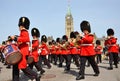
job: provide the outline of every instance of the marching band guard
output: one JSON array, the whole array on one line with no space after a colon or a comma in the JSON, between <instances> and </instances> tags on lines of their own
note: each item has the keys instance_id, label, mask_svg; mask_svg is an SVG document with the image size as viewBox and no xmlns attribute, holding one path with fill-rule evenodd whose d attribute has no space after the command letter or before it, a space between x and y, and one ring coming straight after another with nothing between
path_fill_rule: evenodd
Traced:
<instances>
[{"instance_id":1,"label":"marching band guard","mask_svg":"<svg viewBox=\"0 0 120 81\"><path fill-rule=\"evenodd\" d=\"M108 28L110 29L107 29L107 35L108 37L105 41L105 46L107 47L108 51L109 61L110 67L108 67L108 70L112 70L113 68L113 64L112 63L114 60L114 64L117 69L118 67L118 56L119 48L117 44L116 45L117 41L117 38L114 37L114 30L112 28Z\"/></svg>"},{"instance_id":2,"label":"marching band guard","mask_svg":"<svg viewBox=\"0 0 120 81\"><path fill-rule=\"evenodd\" d=\"M38 52L39 48L38 50L39 45L39 41L40 33L38 29L36 28L32 28L31 33L33 38L32 43L31 54L33 57L34 61L30 64L29 65L29 66L32 70L34 65L39 72L37 73L42 74L45 72L45 71L39 63L39 56Z\"/></svg>"},{"instance_id":3,"label":"marching band guard","mask_svg":"<svg viewBox=\"0 0 120 81\"><path fill-rule=\"evenodd\" d=\"M48 67L49 70L51 67L50 63L47 58L46 56L49 54L49 49L46 43L47 43L47 39L46 35L42 35L41 40L41 45L39 45L39 49L41 49L41 51L39 59L39 62L41 65L43 60L45 65L46 64Z\"/></svg>"},{"instance_id":4,"label":"marching band guard","mask_svg":"<svg viewBox=\"0 0 120 81\"><path fill-rule=\"evenodd\" d=\"M57 65L57 61L56 48L56 44L55 40L52 40L51 44L52 42L52 44L50 48L51 56L51 62L55 65Z\"/></svg>"},{"instance_id":5,"label":"marching band guard","mask_svg":"<svg viewBox=\"0 0 120 81\"><path fill-rule=\"evenodd\" d=\"M84 36L82 36L79 38L77 38L77 41L81 44L81 48L80 61L80 69L79 74L76 78L76 80L80 80L85 78L85 66L86 60L88 60L92 67L95 73L94 76L98 76L100 72L99 73L99 69L96 62L95 63L95 59L94 56L95 58L94 44L93 46L94 35L90 34L91 30L90 27L90 23L87 21L82 21L80 25L81 30L84 34Z\"/></svg>"},{"instance_id":6,"label":"marching band guard","mask_svg":"<svg viewBox=\"0 0 120 81\"><path fill-rule=\"evenodd\" d=\"M97 62L98 63L102 63L102 58L101 53L102 55L102 49L104 48L102 48L100 40L96 40L96 44L95 48L96 56L97 60L96 58Z\"/></svg>"},{"instance_id":7,"label":"marching band guard","mask_svg":"<svg viewBox=\"0 0 120 81\"><path fill-rule=\"evenodd\" d=\"M64 61L64 58L66 62L66 66L64 70L65 72L69 72L70 70L71 58L70 54L70 50L67 49L69 48L68 45L69 45L68 38L66 35L63 35L62 40L61 52L61 56L60 65L61 67Z\"/></svg>"},{"instance_id":8,"label":"marching band guard","mask_svg":"<svg viewBox=\"0 0 120 81\"><path fill-rule=\"evenodd\" d=\"M72 41L68 42L71 44L69 44L70 48L70 54L71 52L70 56L71 54L71 60L73 57L74 62L75 60L75 64L78 68L80 64L79 65L79 60L78 51L76 45L77 45L76 41L76 37L75 32L71 32L70 35L70 40Z\"/></svg>"},{"instance_id":9,"label":"marching band guard","mask_svg":"<svg viewBox=\"0 0 120 81\"><path fill-rule=\"evenodd\" d=\"M37 73L30 69L27 65L27 60L26 60L29 53L29 44L28 44L30 41L29 35L28 31L30 23L29 19L26 17L21 17L19 20L18 27L19 25L20 34L17 38L17 36L12 36L12 40L13 38L16 42L17 40L18 47L22 55L22 57L21 61L17 64L13 65L13 70L12 74L13 76L13 80L11 81L19 81L19 70L22 70L25 74L26 75L31 79L36 79L36 81L40 81L40 77Z\"/></svg>"},{"instance_id":10,"label":"marching band guard","mask_svg":"<svg viewBox=\"0 0 120 81\"><path fill-rule=\"evenodd\" d=\"M58 38L56 38L56 52L58 63L59 65L60 63L61 51L61 46L60 42L61 44L61 40L58 36ZM60 66L58 65L58 67L62 67Z\"/></svg>"}]
</instances>

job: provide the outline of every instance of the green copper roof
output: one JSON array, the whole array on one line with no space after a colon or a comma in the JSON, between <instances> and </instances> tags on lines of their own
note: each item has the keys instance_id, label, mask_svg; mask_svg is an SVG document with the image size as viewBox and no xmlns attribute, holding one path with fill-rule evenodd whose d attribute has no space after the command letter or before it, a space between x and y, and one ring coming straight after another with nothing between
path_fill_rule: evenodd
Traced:
<instances>
[{"instance_id":1,"label":"green copper roof","mask_svg":"<svg viewBox=\"0 0 120 81\"><path fill-rule=\"evenodd\" d=\"M71 15L71 12L69 4L68 7L67 15Z\"/></svg>"}]
</instances>

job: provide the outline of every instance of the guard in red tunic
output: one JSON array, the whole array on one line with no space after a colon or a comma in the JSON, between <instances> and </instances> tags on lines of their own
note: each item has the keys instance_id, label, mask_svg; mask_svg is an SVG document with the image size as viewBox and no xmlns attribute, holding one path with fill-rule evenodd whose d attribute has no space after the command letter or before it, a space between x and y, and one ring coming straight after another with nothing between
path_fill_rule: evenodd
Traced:
<instances>
[{"instance_id":1,"label":"guard in red tunic","mask_svg":"<svg viewBox=\"0 0 120 81\"><path fill-rule=\"evenodd\" d=\"M87 21L82 21L82 24L81 22L80 27L81 29L84 34L84 36L82 36L79 38L77 38L77 41L81 44L81 48L80 61L80 69L79 74L76 78L76 80L80 80L85 78L85 65L87 60L88 60L92 67L95 73L94 76L98 76L99 74L99 69L96 62L95 63L95 59L94 56L95 58L94 44L93 46L94 35L90 34L91 31L89 22Z\"/></svg>"},{"instance_id":2,"label":"guard in red tunic","mask_svg":"<svg viewBox=\"0 0 120 81\"><path fill-rule=\"evenodd\" d=\"M60 63L61 51L61 43L60 45L61 39L59 38L60 37L56 38L56 52L58 64L61 64ZM59 65L57 66L60 67Z\"/></svg>"},{"instance_id":3,"label":"guard in red tunic","mask_svg":"<svg viewBox=\"0 0 120 81\"><path fill-rule=\"evenodd\" d=\"M48 67L49 70L51 67L50 62L48 60L47 56L49 53L48 45L45 43L47 43L47 39L46 35L42 35L41 40L41 45L39 45L39 49L41 49L40 57L39 58L40 63L41 65L43 60L45 65L46 64Z\"/></svg>"},{"instance_id":4,"label":"guard in red tunic","mask_svg":"<svg viewBox=\"0 0 120 81\"><path fill-rule=\"evenodd\" d=\"M118 68L118 64L117 66L118 60L118 56L119 48L117 44L116 45L117 41L117 38L114 37L114 30L110 28L107 30L107 35L108 37L106 41L105 39L105 45L108 49L109 62L110 66L108 69L108 70L112 70L113 69L113 65L112 63L114 60L114 64L116 68Z\"/></svg>"},{"instance_id":5,"label":"guard in red tunic","mask_svg":"<svg viewBox=\"0 0 120 81\"><path fill-rule=\"evenodd\" d=\"M75 32L71 32L70 35L70 43L69 41L70 45L69 43L70 50L71 60L73 57L74 62L75 60L75 64L78 68L79 66L79 59L76 45L77 45L76 41L76 37Z\"/></svg>"},{"instance_id":6,"label":"guard in red tunic","mask_svg":"<svg viewBox=\"0 0 120 81\"><path fill-rule=\"evenodd\" d=\"M65 35L63 35L62 38L61 53L61 57L60 60L61 58L60 63L60 65L61 67L65 58L66 66L64 70L65 72L69 72L70 70L71 59L69 47L68 37Z\"/></svg>"},{"instance_id":7,"label":"guard in red tunic","mask_svg":"<svg viewBox=\"0 0 120 81\"><path fill-rule=\"evenodd\" d=\"M57 65L57 61L56 48L56 44L55 40L52 40L52 44L50 49L51 51L51 62L55 65Z\"/></svg>"},{"instance_id":8,"label":"guard in red tunic","mask_svg":"<svg viewBox=\"0 0 120 81\"><path fill-rule=\"evenodd\" d=\"M18 27L19 25L20 35L17 37L18 36L14 37L16 36L12 36L12 40L13 38L16 42L17 40L18 45L18 49L19 48L22 55L22 60L17 64L13 65L13 81L19 81L19 70L22 70L25 74L26 75L31 79L36 79L36 81L40 81L40 77L37 73L33 71L28 67L27 66L27 58L29 54L29 44L30 40L28 31L30 23L29 19L26 17L21 17L19 20Z\"/></svg>"},{"instance_id":9,"label":"guard in red tunic","mask_svg":"<svg viewBox=\"0 0 120 81\"><path fill-rule=\"evenodd\" d=\"M35 66L37 70L38 70L40 74L42 74L46 71L44 70L43 70L41 65L37 62L39 62L39 55L38 51L39 49L38 50L39 45L39 41L40 33L38 29L36 28L32 28L31 33L33 38L32 42L31 55L33 56L34 60L30 65L29 63L29 66L32 70L34 65Z\"/></svg>"},{"instance_id":10,"label":"guard in red tunic","mask_svg":"<svg viewBox=\"0 0 120 81\"><path fill-rule=\"evenodd\" d=\"M102 63L102 59L101 56L102 52L102 48L100 40L96 40L95 53L96 53L97 63Z\"/></svg>"}]
</instances>

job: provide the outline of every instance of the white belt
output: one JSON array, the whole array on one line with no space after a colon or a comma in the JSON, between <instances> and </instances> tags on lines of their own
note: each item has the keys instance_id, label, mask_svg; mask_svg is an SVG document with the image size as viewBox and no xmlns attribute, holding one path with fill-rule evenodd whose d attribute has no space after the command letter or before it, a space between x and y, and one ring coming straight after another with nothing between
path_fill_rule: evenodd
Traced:
<instances>
[{"instance_id":1,"label":"white belt","mask_svg":"<svg viewBox=\"0 0 120 81\"><path fill-rule=\"evenodd\" d=\"M110 45L106 45L109 46L118 46L116 44L112 44Z\"/></svg>"},{"instance_id":2,"label":"white belt","mask_svg":"<svg viewBox=\"0 0 120 81\"><path fill-rule=\"evenodd\" d=\"M94 44L81 44L81 46L92 46Z\"/></svg>"}]
</instances>

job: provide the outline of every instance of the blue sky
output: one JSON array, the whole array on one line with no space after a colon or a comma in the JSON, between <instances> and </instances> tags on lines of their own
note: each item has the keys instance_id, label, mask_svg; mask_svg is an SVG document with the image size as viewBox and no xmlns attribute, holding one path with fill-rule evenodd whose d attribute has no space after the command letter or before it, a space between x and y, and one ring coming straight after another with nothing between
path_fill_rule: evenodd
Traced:
<instances>
[{"instance_id":1,"label":"blue sky","mask_svg":"<svg viewBox=\"0 0 120 81\"><path fill-rule=\"evenodd\" d=\"M31 23L29 31L30 32L33 27L37 27L40 31L41 35L45 34L47 36L52 36L56 39L58 37L62 37L65 33L65 16L67 12L68 6L68 0L0 0L0 41L1 43L4 39L5 41L9 35L19 35L18 25L18 21L21 16L26 16L30 19ZM98 37L106 36L106 30L109 28L113 28L115 32L115 36L117 37L119 42L117 43L120 43L120 33L119 35L120 27L120 0L70 0L70 4L71 12L74 20L74 30L77 31L81 32L80 29L79 25L83 20L87 20L89 21L91 25L92 33L94 33L95 32Z\"/></svg>"}]
</instances>

